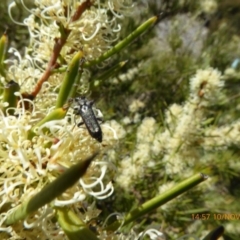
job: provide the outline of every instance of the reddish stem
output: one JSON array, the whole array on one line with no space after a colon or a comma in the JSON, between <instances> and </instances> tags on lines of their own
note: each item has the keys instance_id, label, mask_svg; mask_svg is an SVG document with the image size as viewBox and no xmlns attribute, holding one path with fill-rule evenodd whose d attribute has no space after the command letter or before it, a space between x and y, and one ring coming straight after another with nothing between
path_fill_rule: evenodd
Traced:
<instances>
[{"instance_id":1,"label":"reddish stem","mask_svg":"<svg viewBox=\"0 0 240 240\"><path fill-rule=\"evenodd\" d=\"M71 19L71 22L73 22L79 19L82 15L85 10L91 7L92 4L90 0L88 0L86 1L80 5L74 14Z\"/></svg>"},{"instance_id":2,"label":"reddish stem","mask_svg":"<svg viewBox=\"0 0 240 240\"><path fill-rule=\"evenodd\" d=\"M53 51L47 66L46 70L38 81L34 89L30 95L34 98L35 98L40 91L43 83L48 80L53 70L57 64L57 60L61 51L61 50L66 42L69 35L71 31L67 29L63 29L65 30L65 35L55 39L55 43L53 49ZM79 6L76 11L73 15L71 19L71 22L73 22L79 19L82 15L86 9L90 8L92 4L90 0L87 0Z\"/></svg>"}]
</instances>

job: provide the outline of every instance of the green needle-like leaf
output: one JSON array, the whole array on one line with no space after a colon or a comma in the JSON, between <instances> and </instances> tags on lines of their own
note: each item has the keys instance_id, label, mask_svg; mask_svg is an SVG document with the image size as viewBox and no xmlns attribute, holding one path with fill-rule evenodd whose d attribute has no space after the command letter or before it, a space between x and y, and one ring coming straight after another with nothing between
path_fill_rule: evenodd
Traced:
<instances>
[{"instance_id":1,"label":"green needle-like leaf","mask_svg":"<svg viewBox=\"0 0 240 240\"><path fill-rule=\"evenodd\" d=\"M74 85L71 90L69 94L69 99L74 98L76 94L78 87L82 74L82 69L79 69L79 70L76 76L74 82L75 80Z\"/></svg>"},{"instance_id":2,"label":"green needle-like leaf","mask_svg":"<svg viewBox=\"0 0 240 240\"><path fill-rule=\"evenodd\" d=\"M55 199L56 197L60 195L65 191L76 183L80 177L82 177L85 173L93 159L95 158L98 153L94 153L92 156L74 165L67 170L56 179L45 187L38 193L29 200L25 202L21 205L6 219L5 224L8 225L12 224L27 217L27 215L35 211L41 207Z\"/></svg>"},{"instance_id":3,"label":"green needle-like leaf","mask_svg":"<svg viewBox=\"0 0 240 240\"><path fill-rule=\"evenodd\" d=\"M79 69L83 63L83 52L80 51L74 56L69 66L62 84L59 92L56 104L56 108L59 108L63 107L63 106L71 96L76 89L76 85L77 85L79 80L81 76Z\"/></svg>"},{"instance_id":4,"label":"green needle-like leaf","mask_svg":"<svg viewBox=\"0 0 240 240\"><path fill-rule=\"evenodd\" d=\"M57 108L55 109L51 112L43 119L34 127L38 127L42 125L47 122L55 120L59 120L64 118L66 114L67 110L67 108Z\"/></svg>"},{"instance_id":5,"label":"green needle-like leaf","mask_svg":"<svg viewBox=\"0 0 240 240\"><path fill-rule=\"evenodd\" d=\"M66 208L55 208L56 210L56 216L59 223L61 227L70 240L99 240L93 232L88 228L86 224L79 219L80 218L70 210Z\"/></svg>"},{"instance_id":6,"label":"green needle-like leaf","mask_svg":"<svg viewBox=\"0 0 240 240\"><path fill-rule=\"evenodd\" d=\"M8 106L3 108L3 110L5 114L7 113L11 115L15 114L14 113L14 109L10 110L7 111L8 108L17 108L18 98L15 94L16 91L17 93L20 89L20 85L12 80L4 87L3 100L3 102L7 102L8 104Z\"/></svg>"},{"instance_id":7,"label":"green needle-like leaf","mask_svg":"<svg viewBox=\"0 0 240 240\"><path fill-rule=\"evenodd\" d=\"M128 61L124 61L120 62L112 67L112 68L109 69L98 77L99 80L103 80L107 79L111 77L117 73L118 73L120 69L124 67L127 62Z\"/></svg>"},{"instance_id":8,"label":"green needle-like leaf","mask_svg":"<svg viewBox=\"0 0 240 240\"><path fill-rule=\"evenodd\" d=\"M122 61L115 65L99 76L93 78L94 80L90 82L91 86L90 84L90 89L93 90L95 88L99 88L103 82L104 80L108 79L113 76L117 75L118 72L119 74L120 69L124 67L127 62L128 61Z\"/></svg>"},{"instance_id":9,"label":"green needle-like leaf","mask_svg":"<svg viewBox=\"0 0 240 240\"><path fill-rule=\"evenodd\" d=\"M134 209L127 214L122 223L118 221L115 222L106 228L109 230L116 230L119 226L123 225L122 226L126 225L131 222L144 215L159 207L169 201L192 188L197 185L203 181L204 181L208 178L205 175L201 174L196 174L190 178L183 181L176 186L162 194L146 202L139 207Z\"/></svg>"},{"instance_id":10,"label":"green needle-like leaf","mask_svg":"<svg viewBox=\"0 0 240 240\"><path fill-rule=\"evenodd\" d=\"M64 118L66 114L67 110L67 106L66 108L57 108L55 109L51 112L44 118L33 127L29 132L28 139L32 139L32 137L36 135L35 133L35 129L40 126L47 122L55 120L59 120ZM46 131L48 130L46 129L45 129Z\"/></svg>"},{"instance_id":11,"label":"green needle-like leaf","mask_svg":"<svg viewBox=\"0 0 240 240\"><path fill-rule=\"evenodd\" d=\"M8 38L6 34L2 34L4 35L0 38L0 74L5 77L6 75L5 70L4 63L6 52L8 42Z\"/></svg>"},{"instance_id":12,"label":"green needle-like leaf","mask_svg":"<svg viewBox=\"0 0 240 240\"><path fill-rule=\"evenodd\" d=\"M113 55L117 53L128 45L135 39L148 29L157 21L157 17L156 16L149 19L144 23L141 25L129 35L124 39L117 44L112 48L106 52L98 58L93 60L93 61L86 62L82 65L85 67L89 67L93 65L98 64L103 61L109 58Z\"/></svg>"},{"instance_id":13,"label":"green needle-like leaf","mask_svg":"<svg viewBox=\"0 0 240 240\"><path fill-rule=\"evenodd\" d=\"M8 38L6 34L3 34L1 38L0 39L0 61L1 65L2 63L5 59L6 50L7 48Z\"/></svg>"}]
</instances>

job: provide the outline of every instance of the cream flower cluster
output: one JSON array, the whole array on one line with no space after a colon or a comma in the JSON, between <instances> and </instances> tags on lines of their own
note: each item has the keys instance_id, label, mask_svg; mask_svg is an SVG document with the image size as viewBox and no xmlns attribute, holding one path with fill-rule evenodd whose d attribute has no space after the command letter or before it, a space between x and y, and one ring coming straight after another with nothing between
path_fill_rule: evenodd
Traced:
<instances>
[{"instance_id":1,"label":"cream flower cluster","mask_svg":"<svg viewBox=\"0 0 240 240\"><path fill-rule=\"evenodd\" d=\"M218 3L216 0L203 0L202 2L201 0L200 7L200 8L204 13L209 14L213 14L217 11Z\"/></svg>"},{"instance_id":2,"label":"cream flower cluster","mask_svg":"<svg viewBox=\"0 0 240 240\"><path fill-rule=\"evenodd\" d=\"M17 6L14 0L9 6L9 15L16 24L20 24L25 26L29 29L30 39L29 45L25 50L25 56L22 58L15 48L9 51L18 58L5 61L11 66L8 73L8 77L19 83L23 92L31 92L33 87L44 72L53 54L56 43L62 45L61 53L61 67L67 66L72 59L75 53L81 50L84 52L84 58L87 60L92 60L98 57L112 47L113 42L118 40L121 27L120 20L133 9L133 4L131 0L110 0L106 1L94 0L54 1L49 0L39 1L35 1L36 8L29 9L22 0L22 3L26 10L30 13L29 17L24 20L23 24L15 21L11 13L13 8ZM47 84L47 91L41 91L39 99L36 102L40 101L39 107L43 105L47 105L52 106L56 99L56 94L54 94L62 82L64 74L57 73L50 76ZM84 68L81 84L82 88L80 89L81 93L85 94L88 88L88 83L85 79L89 76L89 72ZM86 9L82 14L80 18L75 20L74 17L79 8L86 3L92 6ZM51 94L50 98L46 98L46 93ZM44 96L47 103L41 101ZM66 36L66 42L61 42ZM3 77L0 81L4 82Z\"/></svg>"},{"instance_id":3,"label":"cream flower cluster","mask_svg":"<svg viewBox=\"0 0 240 240\"><path fill-rule=\"evenodd\" d=\"M160 129L155 119L150 117L144 119L138 128L137 133L137 143L132 156L128 156L122 160L120 164L121 166L120 174L118 177L117 182L124 187L126 187L133 184L136 179L141 179L146 169L160 163L164 165L166 173L170 176L176 174L181 174L183 177L185 173L189 176L191 173L190 169L193 169L194 163L202 158L202 152L197 150L206 146L208 140L203 137L203 131L209 132L203 127L203 123L207 120L207 108L217 103L223 96L221 92L224 85L220 72L211 68L203 70L198 70L195 76L190 79L190 95L187 101L182 105L173 104L165 113L165 122L166 126L164 129ZM160 154L163 156L158 162L150 156L156 156ZM229 133L229 139L231 136Z\"/></svg>"},{"instance_id":4,"label":"cream flower cluster","mask_svg":"<svg viewBox=\"0 0 240 240\"><path fill-rule=\"evenodd\" d=\"M191 169L189 167L193 166L194 162L200 159L202 155L201 151L196 151L196 145L199 150L203 140L203 131L205 131L203 124L206 119L207 121L207 113L206 108L216 104L222 96L221 90L224 84L219 71L211 68L204 70L198 70L195 76L190 81L190 96L183 106L173 104L166 113L166 122L168 123L168 127L164 132L156 134L154 145L155 153L161 150L165 152L163 160L166 164L165 167L167 174L174 174L179 173L184 174L186 168Z\"/></svg>"},{"instance_id":5,"label":"cream flower cluster","mask_svg":"<svg viewBox=\"0 0 240 240\"><path fill-rule=\"evenodd\" d=\"M28 27L30 35L30 42L29 51L33 51L33 57L37 64L42 64L50 58L55 41L55 39L60 37L60 30L61 26L70 31L70 34L65 45L60 54L67 63L72 59L72 54L73 50L77 51L83 49L87 60L95 59L104 52L111 47L111 43L118 39L121 26L118 20L123 18L125 13L132 7L132 1L118 0L103 1L95 0L87 1L79 0L71 1L67 0L63 1L57 0L58 1L45 0L43 1L35 1L36 9L29 9L24 5L27 10L31 13L29 17L24 20L24 24ZM91 3L91 7L83 13L81 17L76 21L72 20L76 11L80 5L87 2ZM16 6L15 1L10 5L9 12L11 15L11 8ZM112 15L111 19L109 13L113 14Z\"/></svg>"},{"instance_id":6,"label":"cream flower cluster","mask_svg":"<svg viewBox=\"0 0 240 240\"><path fill-rule=\"evenodd\" d=\"M78 128L75 124L75 117L70 111L66 119L47 122L36 130L36 136L31 140L28 139L28 132L36 121L37 111L28 112L23 109L16 109L17 116L5 116L1 110L0 115L0 122L1 130L0 138L1 146L0 169L1 174L0 183L0 190L1 200L0 207L3 208L7 204L11 204L11 210L0 213L0 224L2 225L7 216L20 204L41 190L43 186L54 180L57 176L63 172L73 164L92 154L99 147L95 140L91 138L85 128ZM69 189L52 203L56 206L71 206L74 208L81 208L83 201L88 194L98 199L104 199L111 195L114 189L111 183L111 177L116 171L113 165L109 163L106 157L99 156L91 165L86 175L73 187ZM37 211L34 215L29 217L24 223L26 229L35 227L39 230L38 235L47 234L50 239L62 239L54 235L57 232L49 230L58 228L52 219L54 216L51 206L45 206ZM107 148L113 145L118 134L123 131L117 124L105 123L102 127L104 138L104 146ZM15 236L23 237L24 232L19 225L17 229L9 227L7 228L2 227L2 231L8 232L12 237ZM117 131L112 128L111 125L116 127ZM47 147L50 142L53 143ZM34 106L34 102L30 103ZM47 227L49 231L45 231ZM90 217L89 215L84 217Z\"/></svg>"},{"instance_id":7,"label":"cream flower cluster","mask_svg":"<svg viewBox=\"0 0 240 240\"><path fill-rule=\"evenodd\" d=\"M155 131L157 130L157 126L156 121L152 118L145 118L142 122L137 131L137 142L132 156L128 156L121 160L118 174L116 180L120 186L127 189L132 186L135 181L143 176L144 176L144 169L151 166L155 166L154 161L151 161L150 154L151 150L151 146L154 139Z\"/></svg>"}]
</instances>

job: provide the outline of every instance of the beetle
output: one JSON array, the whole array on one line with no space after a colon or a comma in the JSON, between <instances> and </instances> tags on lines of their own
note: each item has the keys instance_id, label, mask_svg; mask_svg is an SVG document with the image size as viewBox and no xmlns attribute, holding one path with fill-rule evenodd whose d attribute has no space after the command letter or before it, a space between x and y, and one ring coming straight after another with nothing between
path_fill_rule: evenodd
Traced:
<instances>
[{"instance_id":1,"label":"beetle","mask_svg":"<svg viewBox=\"0 0 240 240\"><path fill-rule=\"evenodd\" d=\"M90 101L88 100L84 97L77 97L72 100L77 104L73 107L75 115L80 115L89 133L93 138L100 142L102 142L102 131L99 123L98 120L100 120L100 119L96 117L94 112L92 108L94 101ZM83 124L82 122L81 122L76 125L79 127Z\"/></svg>"}]
</instances>

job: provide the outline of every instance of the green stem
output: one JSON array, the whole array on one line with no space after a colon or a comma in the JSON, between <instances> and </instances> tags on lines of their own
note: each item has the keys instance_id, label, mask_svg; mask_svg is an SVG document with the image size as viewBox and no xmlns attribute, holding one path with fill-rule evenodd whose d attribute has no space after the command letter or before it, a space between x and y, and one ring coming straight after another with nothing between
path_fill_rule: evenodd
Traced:
<instances>
[{"instance_id":1,"label":"green stem","mask_svg":"<svg viewBox=\"0 0 240 240\"><path fill-rule=\"evenodd\" d=\"M118 43L112 48L106 52L98 58L88 62L83 63L83 67L90 67L90 66L98 64L105 60L109 58L113 55L117 53L132 42L132 41L138 37L144 32L148 29L157 21L158 17L155 16L149 19L141 25L129 35L124 39Z\"/></svg>"},{"instance_id":2,"label":"green stem","mask_svg":"<svg viewBox=\"0 0 240 240\"><path fill-rule=\"evenodd\" d=\"M173 199L197 185L203 181L204 181L208 178L206 176L200 173L193 176L188 179L187 179L180 183L176 186L162 194L146 202L137 208L134 209L127 214L124 219L122 223L118 221L115 222L107 227L107 230L116 230L118 227L126 225L131 222L144 215L159 207L169 201Z\"/></svg>"}]
</instances>

